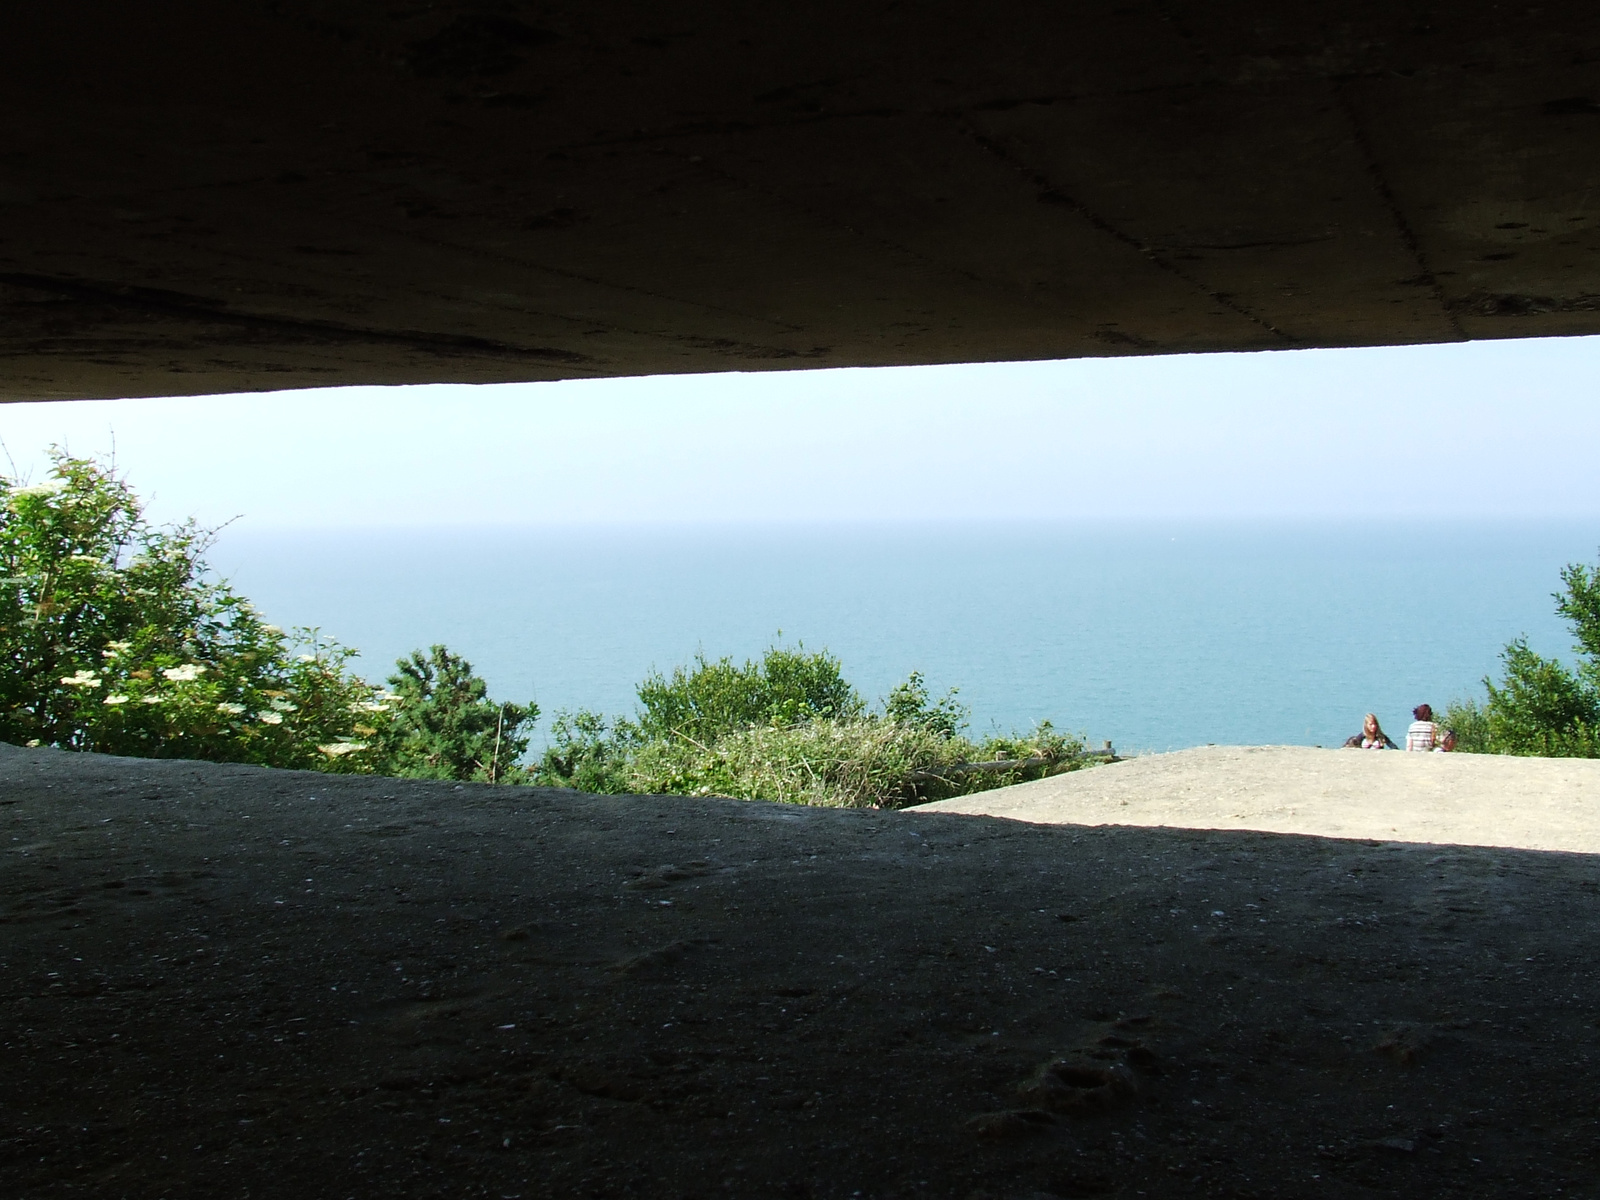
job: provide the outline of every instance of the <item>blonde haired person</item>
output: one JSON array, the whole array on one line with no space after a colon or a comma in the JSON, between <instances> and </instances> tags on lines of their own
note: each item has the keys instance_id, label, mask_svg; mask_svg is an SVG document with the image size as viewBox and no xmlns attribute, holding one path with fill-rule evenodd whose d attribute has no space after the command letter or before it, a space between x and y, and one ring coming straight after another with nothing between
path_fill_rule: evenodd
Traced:
<instances>
[{"instance_id":1,"label":"blonde haired person","mask_svg":"<svg viewBox=\"0 0 1600 1200\"><path fill-rule=\"evenodd\" d=\"M1349 738L1344 745L1348 748L1372 749L1377 750L1398 748L1394 742L1383 732L1375 714L1369 712L1364 716L1362 733Z\"/></svg>"}]
</instances>

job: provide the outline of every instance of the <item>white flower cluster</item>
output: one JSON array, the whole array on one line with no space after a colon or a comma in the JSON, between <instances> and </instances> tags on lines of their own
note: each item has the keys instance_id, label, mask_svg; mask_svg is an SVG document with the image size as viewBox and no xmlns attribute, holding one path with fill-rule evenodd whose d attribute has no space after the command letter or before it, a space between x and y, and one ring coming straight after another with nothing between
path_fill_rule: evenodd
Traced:
<instances>
[{"instance_id":1,"label":"white flower cluster","mask_svg":"<svg viewBox=\"0 0 1600 1200\"><path fill-rule=\"evenodd\" d=\"M269 711L258 714L257 719L262 723L275 726L281 724L283 719L280 713Z\"/></svg>"},{"instance_id":2,"label":"white flower cluster","mask_svg":"<svg viewBox=\"0 0 1600 1200\"><path fill-rule=\"evenodd\" d=\"M67 489L68 485L66 480L57 479L42 483L13 489L10 493L12 497L20 497L33 496L46 497L59 494Z\"/></svg>"},{"instance_id":3,"label":"white flower cluster","mask_svg":"<svg viewBox=\"0 0 1600 1200\"><path fill-rule=\"evenodd\" d=\"M219 702L216 707L222 713L233 715L242 715L246 710L246 706L242 704L230 702Z\"/></svg>"},{"instance_id":4,"label":"white flower cluster","mask_svg":"<svg viewBox=\"0 0 1600 1200\"><path fill-rule=\"evenodd\" d=\"M106 648L101 651L101 656L108 659L115 658L131 648L132 643L125 641L114 641L109 643Z\"/></svg>"},{"instance_id":5,"label":"white flower cluster","mask_svg":"<svg viewBox=\"0 0 1600 1200\"><path fill-rule=\"evenodd\" d=\"M178 667L163 669L162 676L172 682L187 682L194 681L208 669L203 665L190 663Z\"/></svg>"},{"instance_id":6,"label":"white flower cluster","mask_svg":"<svg viewBox=\"0 0 1600 1200\"><path fill-rule=\"evenodd\" d=\"M72 687L95 687L101 685L102 679L89 670L80 669L73 676L60 678L60 682L64 685Z\"/></svg>"},{"instance_id":7,"label":"white flower cluster","mask_svg":"<svg viewBox=\"0 0 1600 1200\"><path fill-rule=\"evenodd\" d=\"M318 750L328 756L334 758L339 758L355 752L367 749L369 744L360 742L341 742L319 745Z\"/></svg>"}]
</instances>

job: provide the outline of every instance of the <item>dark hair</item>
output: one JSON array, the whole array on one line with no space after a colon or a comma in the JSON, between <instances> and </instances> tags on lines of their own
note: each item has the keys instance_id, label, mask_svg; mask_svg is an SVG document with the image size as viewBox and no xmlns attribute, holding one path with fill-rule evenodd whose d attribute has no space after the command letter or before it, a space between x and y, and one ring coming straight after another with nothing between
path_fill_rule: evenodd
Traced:
<instances>
[{"instance_id":1,"label":"dark hair","mask_svg":"<svg viewBox=\"0 0 1600 1200\"><path fill-rule=\"evenodd\" d=\"M1415 719L1425 721L1431 720L1433 715L1431 707L1428 703L1423 703L1413 709L1413 715Z\"/></svg>"}]
</instances>

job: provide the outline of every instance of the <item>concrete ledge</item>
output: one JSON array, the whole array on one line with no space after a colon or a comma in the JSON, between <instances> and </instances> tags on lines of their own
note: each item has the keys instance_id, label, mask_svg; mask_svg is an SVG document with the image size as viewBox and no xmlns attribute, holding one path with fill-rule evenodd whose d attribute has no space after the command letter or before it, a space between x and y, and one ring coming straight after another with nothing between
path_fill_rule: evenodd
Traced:
<instances>
[{"instance_id":1,"label":"concrete ledge","mask_svg":"<svg viewBox=\"0 0 1600 1200\"><path fill-rule=\"evenodd\" d=\"M906 811L980 814L1042 824L1105 825L1263 831L1333 837L1600 853L1600 760L1541 759L1461 754L1416 754L1282 746L1206 747L1130 759L1110 765L917 807Z\"/></svg>"}]
</instances>

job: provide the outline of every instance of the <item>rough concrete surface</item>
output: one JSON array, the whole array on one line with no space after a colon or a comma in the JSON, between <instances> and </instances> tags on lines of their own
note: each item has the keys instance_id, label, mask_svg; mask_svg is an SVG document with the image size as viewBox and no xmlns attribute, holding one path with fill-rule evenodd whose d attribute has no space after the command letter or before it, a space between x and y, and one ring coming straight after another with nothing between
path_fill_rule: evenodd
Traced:
<instances>
[{"instance_id":1,"label":"rough concrete surface","mask_svg":"<svg viewBox=\"0 0 1600 1200\"><path fill-rule=\"evenodd\" d=\"M717 799L593 796L0 749L0 1193L8 1197L952 1197L1003 1200L1104 1196L1360 1197L1593 1195L1600 1180L1599 1072L1600 879L1592 855L1227 830L1039 825L963 814L814 810ZM1324 770L1371 771L1355 753Z\"/></svg>"},{"instance_id":2,"label":"rough concrete surface","mask_svg":"<svg viewBox=\"0 0 1600 1200\"><path fill-rule=\"evenodd\" d=\"M1306 834L1327 837L1600 853L1600 761L1319 749L1273 745L1269 747L1207 747L1134 758L1106 766L921 806L911 811L980 814L1046 824L1150 826Z\"/></svg>"},{"instance_id":3,"label":"rough concrete surface","mask_svg":"<svg viewBox=\"0 0 1600 1200\"><path fill-rule=\"evenodd\" d=\"M0 7L0 399L187 394L326 384L570 379L612 375L1410 343L1600 331L1600 7L1585 2L1162 0L869 5L833 0L796 5L618 0L238 0L56 0Z\"/></svg>"}]
</instances>

